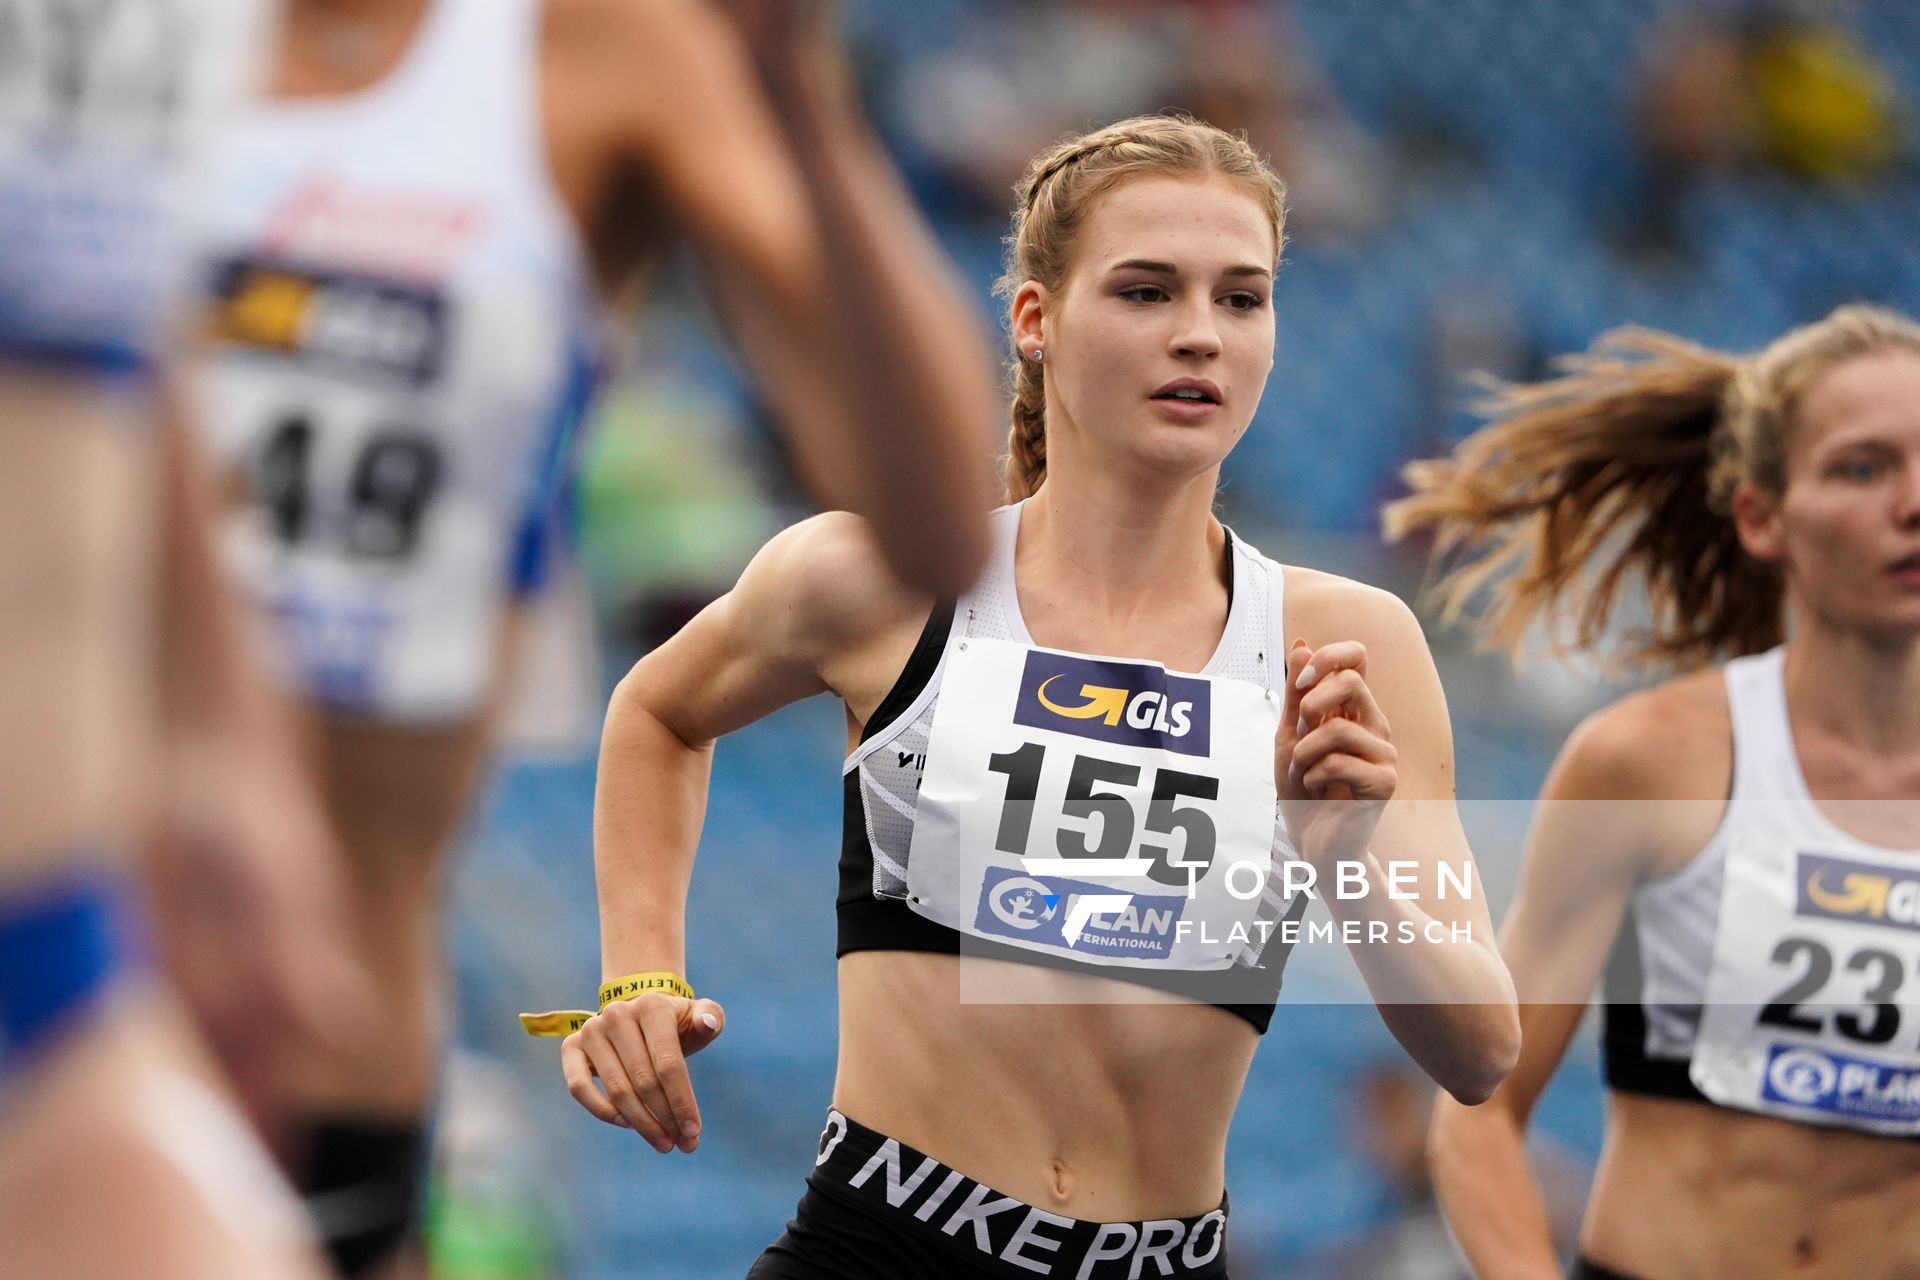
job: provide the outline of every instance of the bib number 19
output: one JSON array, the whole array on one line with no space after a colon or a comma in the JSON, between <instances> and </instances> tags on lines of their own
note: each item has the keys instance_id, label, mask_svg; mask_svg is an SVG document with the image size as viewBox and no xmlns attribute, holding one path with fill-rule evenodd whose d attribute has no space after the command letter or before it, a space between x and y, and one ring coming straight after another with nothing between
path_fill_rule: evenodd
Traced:
<instances>
[{"instance_id":1,"label":"bib number 19","mask_svg":"<svg viewBox=\"0 0 1920 1280\"><path fill-rule=\"evenodd\" d=\"M361 559L405 559L415 550L423 517L441 481L442 459L434 442L420 433L394 429L368 436L353 464L348 495L348 509L341 535L348 554ZM255 494L269 513L277 537L288 546L299 544L311 535L311 459L316 431L310 417L300 413L284 420L274 429L257 457L254 474Z\"/></svg>"},{"instance_id":2,"label":"bib number 19","mask_svg":"<svg viewBox=\"0 0 1920 1280\"><path fill-rule=\"evenodd\" d=\"M1144 874L1161 885L1186 885L1206 875L1214 860L1217 838L1215 823L1205 808L1182 801L1218 799L1219 779L1170 769L1160 769L1153 779L1145 820L1142 824L1135 801L1141 781L1141 766L1088 755L1075 755L1068 778L1062 816L1087 826L1060 826L1054 839L1060 858L1119 860L1133 856L1136 829L1159 835L1184 837L1181 860L1175 864L1172 843L1142 842L1137 853L1151 860ZM1046 746L1029 742L1018 749L990 757L988 768L1007 777L1007 789L996 836L996 850L1018 857L1027 856L1042 771L1046 763Z\"/></svg>"}]
</instances>

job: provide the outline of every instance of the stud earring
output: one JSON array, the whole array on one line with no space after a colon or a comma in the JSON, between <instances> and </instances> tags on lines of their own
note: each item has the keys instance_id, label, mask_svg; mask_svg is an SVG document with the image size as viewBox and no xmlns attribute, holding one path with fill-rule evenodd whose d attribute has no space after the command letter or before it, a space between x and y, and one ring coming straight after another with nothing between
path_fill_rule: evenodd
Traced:
<instances>
[{"instance_id":1,"label":"stud earring","mask_svg":"<svg viewBox=\"0 0 1920 1280\"><path fill-rule=\"evenodd\" d=\"M1033 360L1038 363L1043 361L1043 349L1035 348L1032 354Z\"/></svg>"}]
</instances>

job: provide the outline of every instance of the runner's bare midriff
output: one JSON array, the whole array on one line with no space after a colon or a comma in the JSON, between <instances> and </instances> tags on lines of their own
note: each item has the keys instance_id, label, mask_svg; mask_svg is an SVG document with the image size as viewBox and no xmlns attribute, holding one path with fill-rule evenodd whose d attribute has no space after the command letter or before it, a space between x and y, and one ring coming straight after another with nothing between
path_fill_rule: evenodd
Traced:
<instances>
[{"instance_id":1,"label":"runner's bare midriff","mask_svg":"<svg viewBox=\"0 0 1920 1280\"><path fill-rule=\"evenodd\" d=\"M1920 1275L1920 1143L1731 1112L1694 1102L1611 1094L1613 1129L1598 1172L1581 1243L1591 1258L1621 1271L1663 1280L1719 1280L1731 1276L1801 1280L1912 1280Z\"/></svg>"},{"instance_id":2,"label":"runner's bare midriff","mask_svg":"<svg viewBox=\"0 0 1920 1280\"><path fill-rule=\"evenodd\" d=\"M140 800L141 761L154 757L152 707L140 690L152 656L152 628L146 623L160 550L149 530L158 513L151 492L157 461L154 435L138 415L151 406L140 398L90 385L83 378L0 366L0 429L7 463L0 473L0 505L12 534L0 547L0 647L7 677L0 685L0 723L8 728L0 747L0 880L29 879L63 866L79 852L125 846L135 835L127 817Z\"/></svg>"},{"instance_id":3,"label":"runner's bare midriff","mask_svg":"<svg viewBox=\"0 0 1920 1280\"><path fill-rule=\"evenodd\" d=\"M1217 1208L1222 1192L1227 1129L1257 1043L1253 1029L1237 1015L1126 984L976 958L911 952L863 951L840 960L840 1059L833 1103L848 1116L1011 1196L1063 1215L1094 1221L1187 1217Z\"/></svg>"}]
</instances>

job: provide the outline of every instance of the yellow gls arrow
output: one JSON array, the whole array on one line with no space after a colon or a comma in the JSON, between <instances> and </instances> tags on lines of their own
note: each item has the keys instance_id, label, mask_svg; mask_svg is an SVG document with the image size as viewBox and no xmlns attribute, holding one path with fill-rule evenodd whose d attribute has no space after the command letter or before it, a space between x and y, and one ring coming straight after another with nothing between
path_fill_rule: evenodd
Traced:
<instances>
[{"instance_id":1,"label":"yellow gls arrow","mask_svg":"<svg viewBox=\"0 0 1920 1280\"><path fill-rule=\"evenodd\" d=\"M296 277L273 272L255 270L247 279L234 298L228 302L221 318L224 335L242 343L283 348L297 345L302 322L309 312L315 286Z\"/></svg>"},{"instance_id":2,"label":"yellow gls arrow","mask_svg":"<svg viewBox=\"0 0 1920 1280\"><path fill-rule=\"evenodd\" d=\"M1043 682L1037 691L1038 700L1049 710L1063 717L1079 719L1102 717L1108 726L1117 726L1124 711L1128 695L1128 690L1087 684L1082 686L1080 694L1090 700L1079 707L1063 707L1050 700L1044 690L1061 676L1056 675Z\"/></svg>"},{"instance_id":3,"label":"yellow gls arrow","mask_svg":"<svg viewBox=\"0 0 1920 1280\"><path fill-rule=\"evenodd\" d=\"M1848 914L1865 914L1877 919L1884 917L1890 884L1886 877L1856 873L1844 875L1840 894L1827 889L1817 872L1808 878L1807 893L1814 902L1829 911Z\"/></svg>"}]
</instances>

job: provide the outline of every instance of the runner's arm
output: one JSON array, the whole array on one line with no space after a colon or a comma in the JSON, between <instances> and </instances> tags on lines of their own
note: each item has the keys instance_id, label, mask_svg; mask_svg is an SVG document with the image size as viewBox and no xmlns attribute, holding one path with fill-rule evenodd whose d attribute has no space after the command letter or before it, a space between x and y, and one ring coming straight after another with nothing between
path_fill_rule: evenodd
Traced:
<instances>
[{"instance_id":1,"label":"runner's arm","mask_svg":"<svg viewBox=\"0 0 1920 1280\"><path fill-rule=\"evenodd\" d=\"M984 319L964 299L958 280L860 115L838 49L798 17L777 17L795 4L728 6L765 12L730 25L715 6L695 0L608 4L615 11L604 53L625 106L621 137L626 159L647 175L700 256L726 320L817 495L873 519L888 561L906 582L932 593L955 594L969 586L985 557L989 431L999 415Z\"/></svg>"},{"instance_id":2,"label":"runner's arm","mask_svg":"<svg viewBox=\"0 0 1920 1280\"><path fill-rule=\"evenodd\" d=\"M283 1078L303 1055L342 1036L368 994L348 944L337 842L308 761L301 750L294 711L248 652L244 611L220 573L212 543L213 494L179 395L169 388L161 443L165 498L160 684L167 768L158 827L148 845L147 863L166 962L224 1066L256 1114L282 1105Z\"/></svg>"},{"instance_id":3,"label":"runner's arm","mask_svg":"<svg viewBox=\"0 0 1920 1280\"><path fill-rule=\"evenodd\" d=\"M794 701L838 686L845 654L925 606L900 592L862 520L834 512L787 530L761 551L732 590L632 669L615 692L604 729L595 811L595 853L605 978L664 971L686 976L684 910L716 739ZM696 1150L703 1126L686 1059L712 1043L724 1029L724 1008L710 994L695 1000L651 990L608 1006L563 1042L561 1059L570 1094L598 1120L631 1128L660 1152Z\"/></svg>"},{"instance_id":4,"label":"runner's arm","mask_svg":"<svg viewBox=\"0 0 1920 1280\"><path fill-rule=\"evenodd\" d=\"M1345 735L1351 750L1386 761L1398 776L1364 850L1367 893L1342 899L1336 883L1323 883L1317 890L1339 929L1358 938L1349 950L1387 1026L1419 1065L1446 1090L1470 1104L1486 1099L1510 1069L1520 1049L1513 985L1499 954L1484 894L1456 808L1451 730L1443 691L1419 622L1398 596L1323 574L1299 610L1289 603L1303 642L1289 658L1289 672L1300 666L1315 640L1339 640L1311 651L1320 672L1308 693L1300 694L1289 681L1279 749L1310 748L1329 731ZM1389 740L1378 744L1360 727L1382 718ZM1468 883L1469 894L1439 876L1442 864ZM1351 799L1325 799L1312 804L1342 807L1359 803ZM1304 740L1290 721L1297 711L1309 729ZM1337 716L1324 712L1332 699L1345 705ZM1312 814L1327 822L1342 814Z\"/></svg>"},{"instance_id":5,"label":"runner's arm","mask_svg":"<svg viewBox=\"0 0 1920 1280\"><path fill-rule=\"evenodd\" d=\"M831 690L836 658L906 608L922 607L894 586L867 525L855 517L834 513L803 522L775 537L750 563L734 588L632 668L613 693L603 733L595 806L595 861L601 925L603 978L650 970L685 974L684 908L705 809L714 741L797 700Z\"/></svg>"},{"instance_id":6,"label":"runner's arm","mask_svg":"<svg viewBox=\"0 0 1920 1280\"><path fill-rule=\"evenodd\" d=\"M1606 802L1638 793L1634 776L1649 737L1628 703L1596 714L1572 736L1548 777L1528 840L1520 888L1502 931L1502 950L1514 975L1521 1004L1522 1052L1513 1072L1485 1106L1469 1109L1443 1097L1436 1103L1428 1154L1440 1202L1464 1253L1482 1280L1551 1280L1560 1274L1545 1205L1527 1165L1524 1130L1585 1012L1643 866L1635 825L1641 808Z\"/></svg>"}]
</instances>

